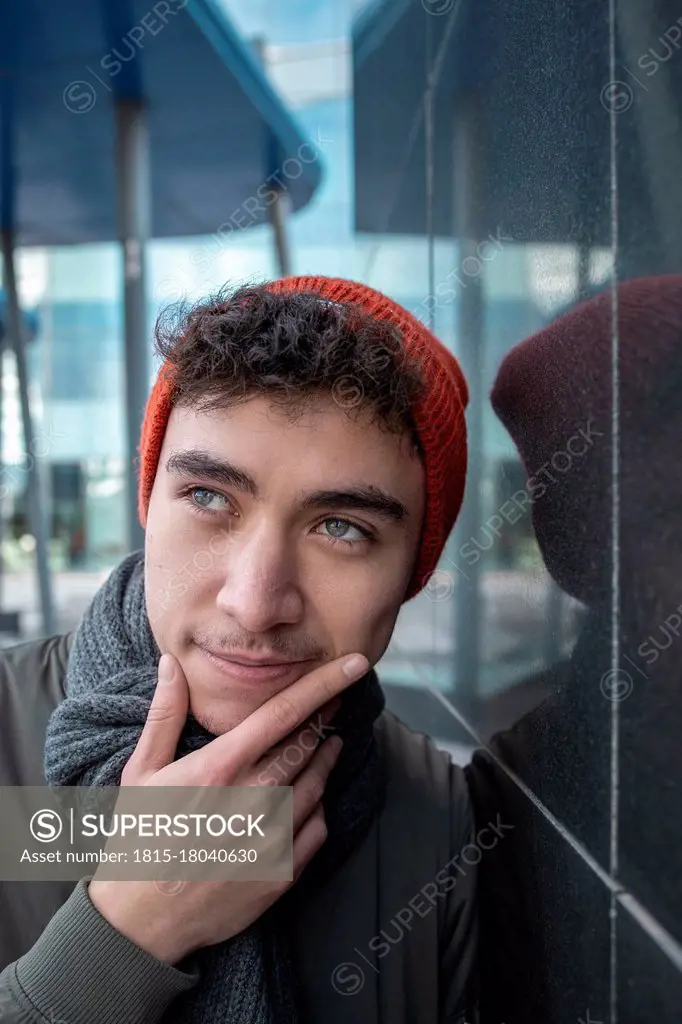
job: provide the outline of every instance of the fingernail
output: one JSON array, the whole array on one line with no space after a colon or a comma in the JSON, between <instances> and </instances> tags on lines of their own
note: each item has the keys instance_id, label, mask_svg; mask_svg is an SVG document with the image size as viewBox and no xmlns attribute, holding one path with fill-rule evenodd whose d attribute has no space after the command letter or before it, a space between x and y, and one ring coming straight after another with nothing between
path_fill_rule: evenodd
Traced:
<instances>
[{"instance_id":1,"label":"fingernail","mask_svg":"<svg viewBox=\"0 0 682 1024\"><path fill-rule=\"evenodd\" d=\"M160 659L158 669L158 679L160 683L172 683L174 676L174 667L172 658L164 654Z\"/></svg>"},{"instance_id":2,"label":"fingernail","mask_svg":"<svg viewBox=\"0 0 682 1024\"><path fill-rule=\"evenodd\" d=\"M342 665L342 669L345 675L350 679L357 679L368 670L368 660L363 656L358 654L350 656Z\"/></svg>"}]
</instances>

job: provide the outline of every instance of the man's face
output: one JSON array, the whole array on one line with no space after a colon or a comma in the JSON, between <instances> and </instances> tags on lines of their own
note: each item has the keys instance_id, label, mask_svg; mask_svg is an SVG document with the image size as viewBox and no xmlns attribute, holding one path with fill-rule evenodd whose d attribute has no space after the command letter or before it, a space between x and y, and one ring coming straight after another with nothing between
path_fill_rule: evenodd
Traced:
<instances>
[{"instance_id":1,"label":"man's face","mask_svg":"<svg viewBox=\"0 0 682 1024\"><path fill-rule=\"evenodd\" d=\"M425 472L407 437L399 437L371 424L365 416L353 420L331 399L324 399L293 422L261 396L230 409L199 413L187 408L175 408L170 415L149 507L145 543L145 583L148 617L160 650L177 656L188 680L191 710L200 723L217 735L235 726L266 700L318 666L349 652L361 652L374 665L387 648L416 557L424 513ZM236 665L230 658L288 661L275 667Z\"/></svg>"}]
</instances>

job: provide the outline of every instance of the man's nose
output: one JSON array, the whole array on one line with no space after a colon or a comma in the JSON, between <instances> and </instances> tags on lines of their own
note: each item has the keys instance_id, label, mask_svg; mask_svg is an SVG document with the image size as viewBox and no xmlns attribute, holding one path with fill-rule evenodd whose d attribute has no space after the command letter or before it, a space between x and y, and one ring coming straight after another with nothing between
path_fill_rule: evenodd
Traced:
<instances>
[{"instance_id":1,"label":"man's nose","mask_svg":"<svg viewBox=\"0 0 682 1024\"><path fill-rule=\"evenodd\" d=\"M217 600L218 608L249 632L262 632L284 622L292 623L300 620L303 610L303 599L297 576L296 556L282 531L264 525L245 534L235 536L229 544L225 559L223 582Z\"/></svg>"}]
</instances>

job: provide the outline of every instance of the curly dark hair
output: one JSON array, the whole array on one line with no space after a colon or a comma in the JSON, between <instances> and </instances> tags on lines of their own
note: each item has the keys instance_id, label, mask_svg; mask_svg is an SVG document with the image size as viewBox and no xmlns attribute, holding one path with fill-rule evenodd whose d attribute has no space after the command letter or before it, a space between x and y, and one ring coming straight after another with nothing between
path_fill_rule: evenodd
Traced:
<instances>
[{"instance_id":1,"label":"curly dark hair","mask_svg":"<svg viewBox=\"0 0 682 1024\"><path fill-rule=\"evenodd\" d=\"M178 303L159 314L154 333L157 353L171 365L175 384L173 404L205 411L228 407L263 394L294 419L321 395L332 396L349 415L366 412L373 423L395 434L409 434L420 458L423 454L411 410L425 387L419 365L405 353L400 330L392 324L374 319L354 304L333 302L313 292L274 293L264 285L245 285L232 290L227 287L199 304Z\"/></svg>"}]
</instances>

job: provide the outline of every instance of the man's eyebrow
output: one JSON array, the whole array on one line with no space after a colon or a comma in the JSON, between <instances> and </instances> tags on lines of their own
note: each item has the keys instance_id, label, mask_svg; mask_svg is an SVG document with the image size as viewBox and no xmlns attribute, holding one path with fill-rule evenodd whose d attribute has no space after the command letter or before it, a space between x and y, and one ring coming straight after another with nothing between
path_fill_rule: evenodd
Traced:
<instances>
[{"instance_id":1,"label":"man's eyebrow","mask_svg":"<svg viewBox=\"0 0 682 1024\"><path fill-rule=\"evenodd\" d=\"M166 471L177 476L199 476L227 486L235 487L255 498L259 496L257 485L250 475L238 469L230 463L199 449L177 450L169 456L166 464Z\"/></svg>"},{"instance_id":2,"label":"man's eyebrow","mask_svg":"<svg viewBox=\"0 0 682 1024\"><path fill-rule=\"evenodd\" d=\"M369 512L391 522L400 523L410 518L408 509L399 499L380 488L373 485L358 485L340 489L325 489L312 492L304 496L301 502L302 509L321 509L325 508L350 509ZM257 484L249 474L228 462L199 449L177 450L171 454L166 462L166 471L179 476L198 476L229 487L234 487L256 499L260 496Z\"/></svg>"},{"instance_id":3,"label":"man's eyebrow","mask_svg":"<svg viewBox=\"0 0 682 1024\"><path fill-rule=\"evenodd\" d=\"M371 485L364 486L360 485L344 489L319 490L305 496L300 506L305 509L329 508L352 509L373 513L382 518L392 522L399 523L404 522L410 515L405 505L396 498L379 488Z\"/></svg>"}]
</instances>

